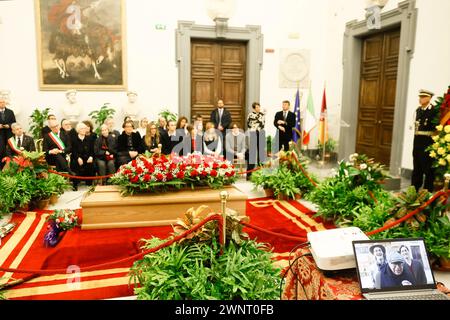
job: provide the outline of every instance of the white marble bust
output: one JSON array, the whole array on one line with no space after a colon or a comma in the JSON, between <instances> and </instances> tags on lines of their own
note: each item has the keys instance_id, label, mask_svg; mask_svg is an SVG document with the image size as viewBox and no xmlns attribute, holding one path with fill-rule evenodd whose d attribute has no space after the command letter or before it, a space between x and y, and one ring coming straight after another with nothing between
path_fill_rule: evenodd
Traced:
<instances>
[{"instance_id":1,"label":"white marble bust","mask_svg":"<svg viewBox=\"0 0 450 320\"><path fill-rule=\"evenodd\" d=\"M72 122L78 122L79 119L78 119L81 113L81 107L78 102L77 99L77 91L75 90L69 90L65 93L66 95L67 102L63 109L63 111L65 118Z\"/></svg>"},{"instance_id":2,"label":"white marble bust","mask_svg":"<svg viewBox=\"0 0 450 320\"><path fill-rule=\"evenodd\" d=\"M11 102L10 93L10 91L8 90L1 90L0 93L0 99L5 101L6 103L6 108L7 108L13 111L16 117L20 114L21 110L20 106L19 106L16 104Z\"/></svg>"},{"instance_id":3,"label":"white marble bust","mask_svg":"<svg viewBox=\"0 0 450 320\"><path fill-rule=\"evenodd\" d=\"M137 93L133 91L128 91L130 92L127 92L128 101L124 104L123 108L123 112L125 117L130 117L133 121L137 121L138 120L137 116L140 110L139 105L136 101L137 101Z\"/></svg>"}]
</instances>

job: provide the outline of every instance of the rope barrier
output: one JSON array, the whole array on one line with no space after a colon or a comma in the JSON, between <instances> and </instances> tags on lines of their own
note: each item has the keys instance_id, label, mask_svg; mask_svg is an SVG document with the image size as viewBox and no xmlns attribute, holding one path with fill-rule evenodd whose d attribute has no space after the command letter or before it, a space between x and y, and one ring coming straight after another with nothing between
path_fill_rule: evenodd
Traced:
<instances>
[{"instance_id":1,"label":"rope barrier","mask_svg":"<svg viewBox=\"0 0 450 320\"><path fill-rule=\"evenodd\" d=\"M304 169L303 165L302 165L297 157L293 157L300 168L302 172L312 184L315 187L319 186L318 185L308 174L306 170Z\"/></svg>"},{"instance_id":2,"label":"rope barrier","mask_svg":"<svg viewBox=\"0 0 450 320\"><path fill-rule=\"evenodd\" d=\"M198 230L204 225L210 221L214 220L218 220L220 226L222 219L221 215L215 214L205 219L201 222L192 228L186 231L170 240L163 243L156 247L150 249L138 254L119 260L101 264L91 266L82 268L79 272L84 272L93 270L97 269L101 269L122 263L133 261L143 258L146 255L152 253L169 246L178 241L186 237L190 234ZM67 273L67 269L53 269L42 270L22 269L6 268L0 267L0 271L16 273L29 273L41 275L59 274L63 274Z\"/></svg>"},{"instance_id":3,"label":"rope barrier","mask_svg":"<svg viewBox=\"0 0 450 320\"><path fill-rule=\"evenodd\" d=\"M279 237L289 240L296 241L302 241L302 242L306 241L306 238L304 237L300 237L290 236L278 233L277 233L249 224L242 221L241 220L240 224L258 231L268 234Z\"/></svg>"},{"instance_id":4,"label":"rope barrier","mask_svg":"<svg viewBox=\"0 0 450 320\"><path fill-rule=\"evenodd\" d=\"M50 170L47 171L50 173L52 173L66 178L78 180L96 180L107 179L112 177L116 174L114 174L103 176L86 176L88 177L80 176L76 176L68 174L58 172L50 169Z\"/></svg>"}]
</instances>

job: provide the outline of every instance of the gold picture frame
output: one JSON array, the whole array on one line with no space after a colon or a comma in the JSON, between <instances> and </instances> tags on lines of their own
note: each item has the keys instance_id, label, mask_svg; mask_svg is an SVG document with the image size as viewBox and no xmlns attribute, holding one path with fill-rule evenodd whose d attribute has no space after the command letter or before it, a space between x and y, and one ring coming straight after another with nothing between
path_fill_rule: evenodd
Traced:
<instances>
[{"instance_id":1,"label":"gold picture frame","mask_svg":"<svg viewBox=\"0 0 450 320\"><path fill-rule=\"evenodd\" d=\"M35 0L36 24L38 54L39 84L40 90L66 90L70 89L85 90L127 91L126 37L125 14L125 7L124 0Z\"/></svg>"}]
</instances>

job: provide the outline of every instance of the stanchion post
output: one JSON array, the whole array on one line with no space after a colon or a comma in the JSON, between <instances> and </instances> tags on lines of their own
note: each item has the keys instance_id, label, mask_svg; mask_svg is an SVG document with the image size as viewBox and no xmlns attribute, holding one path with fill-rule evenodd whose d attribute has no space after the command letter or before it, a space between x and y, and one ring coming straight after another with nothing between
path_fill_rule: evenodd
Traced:
<instances>
[{"instance_id":1,"label":"stanchion post","mask_svg":"<svg viewBox=\"0 0 450 320\"><path fill-rule=\"evenodd\" d=\"M221 204L222 216L223 220L222 229L222 242L225 247L226 241L226 216L227 218L226 211L226 207L227 201L229 197L229 193L226 191L221 191L220 194Z\"/></svg>"}]
</instances>

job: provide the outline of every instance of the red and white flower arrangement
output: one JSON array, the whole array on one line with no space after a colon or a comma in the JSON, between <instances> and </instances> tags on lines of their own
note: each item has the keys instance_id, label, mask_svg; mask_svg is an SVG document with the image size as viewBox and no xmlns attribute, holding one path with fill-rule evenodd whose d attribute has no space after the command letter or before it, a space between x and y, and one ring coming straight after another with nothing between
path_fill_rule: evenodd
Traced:
<instances>
[{"instance_id":1,"label":"red and white flower arrangement","mask_svg":"<svg viewBox=\"0 0 450 320\"><path fill-rule=\"evenodd\" d=\"M232 164L221 157L217 157L198 154L193 154L181 157L173 155L169 157L162 155L158 155L148 158L141 156L127 164L120 167L118 171L111 179L112 183L123 187L123 194L128 195L138 192L160 192L168 190L170 188L180 188L186 186L208 186L215 189L222 187L224 185L233 184L236 180L236 170Z\"/></svg>"},{"instance_id":2,"label":"red and white flower arrangement","mask_svg":"<svg viewBox=\"0 0 450 320\"><path fill-rule=\"evenodd\" d=\"M53 214L52 214L47 217L47 221L51 224L53 223L55 224L57 228L61 229L62 231L66 231L70 230L79 225L78 221L78 217L76 213L72 210L55 210Z\"/></svg>"}]
</instances>

